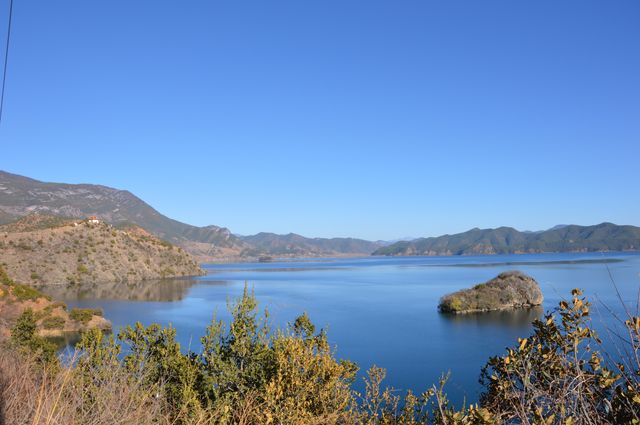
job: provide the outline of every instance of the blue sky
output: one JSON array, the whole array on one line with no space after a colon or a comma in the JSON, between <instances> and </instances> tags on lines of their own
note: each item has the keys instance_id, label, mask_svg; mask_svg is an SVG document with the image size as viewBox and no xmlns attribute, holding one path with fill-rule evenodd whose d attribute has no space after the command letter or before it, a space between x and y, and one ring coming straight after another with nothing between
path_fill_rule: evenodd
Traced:
<instances>
[{"instance_id":1,"label":"blue sky","mask_svg":"<svg viewBox=\"0 0 640 425\"><path fill-rule=\"evenodd\" d=\"M218 224L242 235L266 231L314 236L350 236L377 239L456 233L474 227L513 226L522 230L547 228L559 223L593 224L604 221L640 225L640 189L640 1L622 1L455 1L342 1L63 1L16 1L3 121L0 127L0 169L47 181L98 183L130 190L169 217L197 225ZM0 28L6 28L8 0L0 0Z\"/></svg>"}]
</instances>

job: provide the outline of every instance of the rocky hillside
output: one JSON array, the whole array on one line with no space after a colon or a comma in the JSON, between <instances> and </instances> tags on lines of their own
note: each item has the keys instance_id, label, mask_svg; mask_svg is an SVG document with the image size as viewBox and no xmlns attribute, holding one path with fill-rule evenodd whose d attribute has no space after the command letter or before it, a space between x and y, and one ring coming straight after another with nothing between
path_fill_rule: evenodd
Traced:
<instances>
[{"instance_id":1,"label":"rocky hillside","mask_svg":"<svg viewBox=\"0 0 640 425\"><path fill-rule=\"evenodd\" d=\"M350 238L308 238L292 233L285 235L279 235L272 233L259 233L255 235L242 237L240 238L252 247L242 252L246 256L252 256L271 255L281 257L304 257L358 255L368 255L381 246L379 243L358 239Z\"/></svg>"},{"instance_id":2,"label":"rocky hillside","mask_svg":"<svg viewBox=\"0 0 640 425\"><path fill-rule=\"evenodd\" d=\"M399 242L376 250L372 255L459 255L566 252L621 251L640 250L640 227L615 225L611 223L603 223L598 225L588 226L569 225L555 227L546 231L538 232L521 232L509 227L502 227L495 229L475 229L462 233L437 237L422 238L406 242Z\"/></svg>"},{"instance_id":3,"label":"rocky hillside","mask_svg":"<svg viewBox=\"0 0 640 425\"><path fill-rule=\"evenodd\" d=\"M26 177L0 171L0 224L9 222L23 216L34 213L81 219L94 215L112 225L131 224L141 227L160 238L176 244L187 242L206 243L214 255L220 250L231 250L237 253L247 247L227 229L216 226L196 227L168 218L128 191L92 184L71 184L42 182Z\"/></svg>"},{"instance_id":4,"label":"rocky hillside","mask_svg":"<svg viewBox=\"0 0 640 425\"><path fill-rule=\"evenodd\" d=\"M69 312L64 303L54 302L47 296L29 286L15 283L0 266L0 340L9 336L11 327L15 324L16 320L25 310L30 309L34 312L34 317L36 321L38 334L42 336L59 336L67 332L76 332L91 328L110 329L112 324L103 317L101 311L88 309L73 309Z\"/></svg>"},{"instance_id":5,"label":"rocky hillside","mask_svg":"<svg viewBox=\"0 0 640 425\"><path fill-rule=\"evenodd\" d=\"M449 313L464 313L511 309L516 308L526 308L541 305L544 299L538 283L531 277L518 271L503 272L487 282L479 284L472 288L463 290L445 296L440 300L439 311Z\"/></svg>"},{"instance_id":6,"label":"rocky hillside","mask_svg":"<svg viewBox=\"0 0 640 425\"><path fill-rule=\"evenodd\" d=\"M195 260L182 249L159 239L139 227L130 225L123 228L117 228L101 221L93 223L87 220L78 221L64 220L54 217L33 214L16 222L0 227L0 265L4 266L9 276L16 281L33 285L46 285L71 283L128 282L174 276L198 275L203 273Z\"/></svg>"},{"instance_id":7,"label":"rocky hillside","mask_svg":"<svg viewBox=\"0 0 640 425\"><path fill-rule=\"evenodd\" d=\"M202 262L217 262L251 260L263 256L288 257L304 257L355 255L368 255L383 244L350 238L307 238L296 234L278 235L271 233L261 233L252 236L238 237L225 228L213 225L202 227L189 225L164 216L130 192L99 185L81 184L48 183L9 173L0 171L0 224L7 223L33 213L37 213L80 220L90 216L96 216L107 223L117 226L136 225L156 236L182 247Z\"/></svg>"},{"instance_id":8,"label":"rocky hillside","mask_svg":"<svg viewBox=\"0 0 640 425\"><path fill-rule=\"evenodd\" d=\"M0 171L0 224L7 223L33 213L45 214L79 220L91 216L96 216L107 223L117 226L130 224L138 226L160 238L182 247L202 262L213 261L234 261L249 260L264 256L282 256L286 257L313 256L370 255L381 244L352 238L307 238L296 234L280 235L265 233L243 237L238 237L225 228L213 225L202 227L189 225L164 216L130 192L99 185L81 184L48 183L9 173Z\"/></svg>"}]
</instances>

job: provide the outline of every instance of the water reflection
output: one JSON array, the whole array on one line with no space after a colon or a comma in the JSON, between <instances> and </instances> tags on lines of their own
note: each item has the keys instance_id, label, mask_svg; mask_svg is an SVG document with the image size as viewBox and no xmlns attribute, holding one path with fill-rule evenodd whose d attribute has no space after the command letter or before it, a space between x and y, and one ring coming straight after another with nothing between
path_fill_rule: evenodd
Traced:
<instances>
[{"instance_id":1,"label":"water reflection","mask_svg":"<svg viewBox=\"0 0 640 425\"><path fill-rule=\"evenodd\" d=\"M65 332L61 334L63 335L47 337L47 341L51 342L56 348L56 350L60 351L64 349L69 347L73 347L80 341L81 337L81 332ZM110 331L104 331L107 333Z\"/></svg>"},{"instance_id":2,"label":"water reflection","mask_svg":"<svg viewBox=\"0 0 640 425\"><path fill-rule=\"evenodd\" d=\"M58 300L111 300L134 301L180 301L185 297L189 289L201 281L191 278L171 279L150 280L132 283L91 283L62 286L42 287L42 291ZM206 283L212 285L222 285L227 282L206 280Z\"/></svg>"},{"instance_id":3,"label":"water reflection","mask_svg":"<svg viewBox=\"0 0 640 425\"><path fill-rule=\"evenodd\" d=\"M514 329L528 329L533 321L542 317L544 310L542 306L536 306L531 308L521 309L507 310L459 314L450 314L444 313L440 315L443 321L455 326L473 325L479 327L506 327Z\"/></svg>"},{"instance_id":4,"label":"water reflection","mask_svg":"<svg viewBox=\"0 0 640 425\"><path fill-rule=\"evenodd\" d=\"M211 274L226 272L273 272L305 272L314 271L337 270L352 270L354 267L341 267L337 266L317 267L286 267L279 267L259 268L260 267L252 268L249 267L245 268L227 268L222 271L217 269L209 269ZM205 264L205 268L207 268Z\"/></svg>"}]
</instances>

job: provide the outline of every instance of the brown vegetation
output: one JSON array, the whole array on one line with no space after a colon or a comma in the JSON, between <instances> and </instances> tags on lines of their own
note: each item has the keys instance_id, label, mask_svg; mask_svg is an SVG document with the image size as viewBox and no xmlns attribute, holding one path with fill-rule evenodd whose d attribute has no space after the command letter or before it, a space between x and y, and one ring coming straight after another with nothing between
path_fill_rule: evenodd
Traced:
<instances>
[{"instance_id":1,"label":"brown vegetation","mask_svg":"<svg viewBox=\"0 0 640 425\"><path fill-rule=\"evenodd\" d=\"M139 227L130 226L123 230L101 222L93 224L88 221L70 221L48 216L31 215L9 225L0 226L0 261L9 275L16 281L33 285L68 284L106 282L131 282L175 276L200 275L204 273L195 260L183 250L153 236Z\"/></svg>"},{"instance_id":2,"label":"brown vegetation","mask_svg":"<svg viewBox=\"0 0 640 425\"><path fill-rule=\"evenodd\" d=\"M149 424L171 424L169 419L163 421L162 408L163 400L156 399L153 393L145 389L138 383L132 382L131 377L119 369L113 369L107 378L102 380L92 388L92 397L87 397L86 389L80 381L75 369L69 368L58 369L51 366L44 366L33 357L10 355L6 350L0 356L0 424L13 425L31 424L64 425Z\"/></svg>"}]
</instances>

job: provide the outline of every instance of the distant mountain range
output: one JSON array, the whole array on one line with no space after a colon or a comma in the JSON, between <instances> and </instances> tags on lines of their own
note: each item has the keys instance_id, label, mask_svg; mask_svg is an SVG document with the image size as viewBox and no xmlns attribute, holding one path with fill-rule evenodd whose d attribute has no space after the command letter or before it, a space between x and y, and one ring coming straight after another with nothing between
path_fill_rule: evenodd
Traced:
<instances>
[{"instance_id":1,"label":"distant mountain range","mask_svg":"<svg viewBox=\"0 0 640 425\"><path fill-rule=\"evenodd\" d=\"M244 236L240 238L252 247L253 255L260 255L260 253L266 253L276 256L308 256L310 252L315 255L320 255L325 252L329 252L335 255L347 255L356 253L365 254L369 254L382 246L382 243L350 238L308 238L292 233L285 235L281 235L263 232L252 236Z\"/></svg>"},{"instance_id":2,"label":"distant mountain range","mask_svg":"<svg viewBox=\"0 0 640 425\"><path fill-rule=\"evenodd\" d=\"M495 229L474 229L458 234L416 239L416 240L399 242L377 249L372 255L391 255L396 256L419 255L457 255L566 252L621 251L640 250L640 227L626 225L622 226L609 223L604 223L591 226L565 225L556 226L546 231L534 232L522 232L510 227L502 227Z\"/></svg>"},{"instance_id":3,"label":"distant mountain range","mask_svg":"<svg viewBox=\"0 0 640 425\"><path fill-rule=\"evenodd\" d=\"M226 228L213 225L198 227L177 221L165 216L128 191L92 184L71 184L43 182L22 176L0 171L0 224L11 222L29 214L36 213L81 219L94 215L115 226L136 225L163 239L182 247L202 261L232 261L269 256L303 257L310 256L368 255L383 244L356 239L346 238L325 239L321 238L307 238L296 234L281 235L262 233L252 236L237 237Z\"/></svg>"},{"instance_id":4,"label":"distant mountain range","mask_svg":"<svg viewBox=\"0 0 640 425\"><path fill-rule=\"evenodd\" d=\"M129 191L91 184L48 183L9 173L0 171L0 224L8 223L26 215L38 213L78 219L94 215L111 224L118 226L136 225L160 238L182 247L201 261L238 261L274 257L319 257L369 255L456 255L555 252L640 250L640 228L632 226L619 226L608 222L593 226L559 225L545 231L524 232L508 227L493 229L474 229L458 234L391 242L344 238L310 238L295 234L260 233L249 236L234 235L229 229L215 225L199 227L177 221L163 215Z\"/></svg>"}]
</instances>

